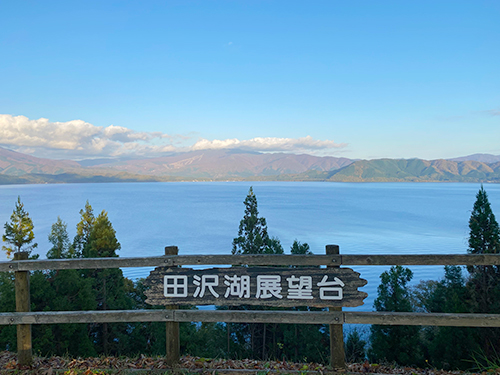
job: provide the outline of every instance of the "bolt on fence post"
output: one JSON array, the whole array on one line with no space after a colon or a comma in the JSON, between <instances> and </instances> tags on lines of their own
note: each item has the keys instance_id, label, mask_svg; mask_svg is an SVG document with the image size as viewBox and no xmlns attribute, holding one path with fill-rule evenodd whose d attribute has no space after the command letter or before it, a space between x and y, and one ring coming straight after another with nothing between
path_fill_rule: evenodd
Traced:
<instances>
[{"instance_id":1,"label":"bolt on fence post","mask_svg":"<svg viewBox=\"0 0 500 375\"><path fill-rule=\"evenodd\" d=\"M25 324L17 324L17 340L18 364L22 366L30 366L32 363L32 338L31 325ZM15 286L16 308L16 312L30 312L30 294L29 271L15 271ZM17 252L13 254L15 261L28 259L28 252Z\"/></svg>"},{"instance_id":2,"label":"bolt on fence post","mask_svg":"<svg viewBox=\"0 0 500 375\"><path fill-rule=\"evenodd\" d=\"M343 371L346 369L345 360L345 355L343 337L343 324L329 324L330 338L330 364L334 369ZM338 245L326 245L326 255L340 255L340 250ZM330 307L328 311L342 311L342 307ZM340 267L338 266L330 266L333 267Z\"/></svg>"},{"instance_id":3,"label":"bolt on fence post","mask_svg":"<svg viewBox=\"0 0 500 375\"><path fill-rule=\"evenodd\" d=\"M166 361L169 366L174 365L180 361L180 339L179 322L171 321L166 322ZM178 246L166 246L165 249L165 255L178 255ZM177 309L177 305L168 305L165 309L172 310Z\"/></svg>"}]
</instances>

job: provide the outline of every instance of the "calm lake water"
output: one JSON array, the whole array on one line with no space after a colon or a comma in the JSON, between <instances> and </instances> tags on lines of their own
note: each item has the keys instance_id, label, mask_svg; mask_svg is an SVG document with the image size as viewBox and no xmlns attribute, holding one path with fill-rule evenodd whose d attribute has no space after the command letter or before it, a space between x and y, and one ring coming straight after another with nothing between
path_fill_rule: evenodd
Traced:
<instances>
[{"instance_id":1,"label":"calm lake water","mask_svg":"<svg viewBox=\"0 0 500 375\"><path fill-rule=\"evenodd\" d=\"M266 218L270 235L279 237L286 253L295 239L308 243L315 254L324 254L326 244L338 244L343 254L466 254L469 216L480 184L446 183L315 183L293 182L208 182L204 183L133 183L0 186L0 224L8 221L19 194L34 222L36 239L39 245L37 251L43 259L50 246L47 238L52 224L60 216L68 225L70 239L75 235L80 211L88 199L97 215L102 209L107 211L122 246L119 256L161 256L166 245L178 245L180 254L230 254L232 240L237 234L239 222L243 216L244 208L243 201L252 185L258 200L260 215ZM362 289L370 294L361 310L371 310L379 281L379 274L388 267L354 267L369 284ZM443 267L413 267L415 284L422 279L437 279L443 275ZM500 185L485 184L494 213L500 214ZM132 278L146 277L151 269L147 268L123 269L125 276ZM7 260L2 252L0 260Z\"/></svg>"}]
</instances>

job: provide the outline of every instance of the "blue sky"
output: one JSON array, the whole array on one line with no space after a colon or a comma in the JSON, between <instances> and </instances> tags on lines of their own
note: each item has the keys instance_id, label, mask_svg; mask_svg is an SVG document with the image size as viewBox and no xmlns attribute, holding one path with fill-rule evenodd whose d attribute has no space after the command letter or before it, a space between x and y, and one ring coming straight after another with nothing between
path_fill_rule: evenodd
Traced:
<instances>
[{"instance_id":1,"label":"blue sky","mask_svg":"<svg viewBox=\"0 0 500 375\"><path fill-rule=\"evenodd\" d=\"M475 153L500 153L500 1L270 1L34 1L0 1L0 146L40 156L63 158L112 157L128 155L159 156L167 152L212 148L239 148L267 152L291 152L359 158L449 158Z\"/></svg>"}]
</instances>

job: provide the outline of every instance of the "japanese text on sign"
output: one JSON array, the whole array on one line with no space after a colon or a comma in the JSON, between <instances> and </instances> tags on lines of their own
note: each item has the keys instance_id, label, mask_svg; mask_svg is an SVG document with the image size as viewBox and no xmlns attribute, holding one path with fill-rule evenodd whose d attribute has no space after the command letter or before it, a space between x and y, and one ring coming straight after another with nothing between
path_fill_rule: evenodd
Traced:
<instances>
[{"instance_id":1,"label":"japanese text on sign","mask_svg":"<svg viewBox=\"0 0 500 375\"><path fill-rule=\"evenodd\" d=\"M282 287L282 276L269 274L256 276L256 283L255 290L251 290L250 276L246 275L225 275L222 277L212 274L205 274L203 275L193 275L192 282L195 287L192 297L197 298L202 298L206 295L210 295L216 298L222 298L235 297L241 299L248 299L252 296L257 299L282 298L301 300L308 300L313 299L313 280L311 276L300 276L292 275L286 278L287 289ZM320 290L314 290L318 295L319 299L324 300L342 300L344 283L337 276L329 280L328 275L324 275L320 282L315 284ZM164 276L164 297L177 298L188 297L189 285L189 279L187 275L178 275L173 274ZM216 290L219 285L219 279L222 279L221 285L226 286L225 293L221 296Z\"/></svg>"}]
</instances>

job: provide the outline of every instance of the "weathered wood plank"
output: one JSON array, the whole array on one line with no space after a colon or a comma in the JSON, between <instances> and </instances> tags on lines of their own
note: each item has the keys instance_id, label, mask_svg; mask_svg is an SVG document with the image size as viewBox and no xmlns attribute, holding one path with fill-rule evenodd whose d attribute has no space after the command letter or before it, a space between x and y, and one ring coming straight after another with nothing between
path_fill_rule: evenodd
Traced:
<instances>
[{"instance_id":1,"label":"weathered wood plank","mask_svg":"<svg viewBox=\"0 0 500 375\"><path fill-rule=\"evenodd\" d=\"M342 255L341 261L342 265L423 265L500 265L500 254L465 254L461 255L453 254L435 255L437 254L427 255L420 255L407 254L403 255Z\"/></svg>"},{"instance_id":2,"label":"weathered wood plank","mask_svg":"<svg viewBox=\"0 0 500 375\"><path fill-rule=\"evenodd\" d=\"M343 318L341 314L325 312L271 311L260 311L186 310L131 310L107 311L75 311L53 312L7 313L0 313L0 325L31 324L54 324L77 323L148 322L190 322L194 321L209 322L225 322L244 323L248 322L259 323L275 323L279 322L286 323L309 324L343 324Z\"/></svg>"},{"instance_id":3,"label":"weathered wood plank","mask_svg":"<svg viewBox=\"0 0 500 375\"><path fill-rule=\"evenodd\" d=\"M366 324L399 325L459 326L482 327L500 327L500 314L455 314L421 313L367 312L330 312L324 311L316 312L290 311L253 311L201 310L131 310L111 311L74 311L52 312L0 313L0 325L33 324L46 324L124 322L157 322L166 321L189 322L194 321L243 323L247 322L264 323L315 324Z\"/></svg>"},{"instance_id":4,"label":"weathered wood plank","mask_svg":"<svg viewBox=\"0 0 500 375\"><path fill-rule=\"evenodd\" d=\"M8 261L0 262L0 272L9 271L14 271L74 269L92 269L138 267L180 266L191 265L242 265L265 266L276 266L283 265L304 266L365 265L500 265L500 254L467 254L461 255L449 254L447 255L314 255L185 255L173 256L110 258L62 259L40 260Z\"/></svg>"},{"instance_id":5,"label":"weathered wood plank","mask_svg":"<svg viewBox=\"0 0 500 375\"><path fill-rule=\"evenodd\" d=\"M392 312L344 312L345 324L367 324L390 325L417 325L440 326L484 327L500 327L500 314L460 314L438 313L414 313Z\"/></svg>"},{"instance_id":6,"label":"weathered wood plank","mask_svg":"<svg viewBox=\"0 0 500 375\"><path fill-rule=\"evenodd\" d=\"M298 268L282 267L242 267L216 268L201 270L197 269L157 267L146 280L146 284L151 288L145 292L147 298L146 303L153 305L168 305L172 304L191 305L222 305L226 306L253 305L280 307L309 306L319 307L342 306L358 306L363 304L363 300L368 294L357 290L366 284L366 280L360 278L358 273L348 268L322 268L302 267Z\"/></svg>"},{"instance_id":7,"label":"weathered wood plank","mask_svg":"<svg viewBox=\"0 0 500 375\"><path fill-rule=\"evenodd\" d=\"M47 312L11 313L0 313L0 325L31 324L54 324L77 323L102 323L125 322L137 322L174 321L174 310L167 311L165 310L109 310L105 311L69 311Z\"/></svg>"},{"instance_id":8,"label":"weathered wood plank","mask_svg":"<svg viewBox=\"0 0 500 375\"><path fill-rule=\"evenodd\" d=\"M275 323L298 324L341 324L343 321L342 313L320 312L277 311L230 311L218 310L214 311L198 310L176 310L175 315L175 319L180 322L189 322L193 321L214 322L247 323Z\"/></svg>"},{"instance_id":9,"label":"weathered wood plank","mask_svg":"<svg viewBox=\"0 0 500 375\"><path fill-rule=\"evenodd\" d=\"M191 265L259 265L263 266L276 265L294 265L315 266L331 264L340 264L340 255L332 258L325 255L170 255L168 256L147 257L101 258L69 259L33 260L0 262L0 271L17 271L59 269L92 269L107 268L140 267L176 266Z\"/></svg>"}]
</instances>

